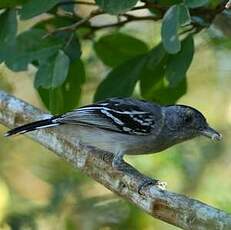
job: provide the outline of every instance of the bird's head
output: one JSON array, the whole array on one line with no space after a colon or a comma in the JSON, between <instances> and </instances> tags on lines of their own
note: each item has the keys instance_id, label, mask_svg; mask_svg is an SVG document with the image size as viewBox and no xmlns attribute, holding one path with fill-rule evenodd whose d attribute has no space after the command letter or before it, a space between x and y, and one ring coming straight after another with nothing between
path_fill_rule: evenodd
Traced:
<instances>
[{"instance_id":1,"label":"bird's head","mask_svg":"<svg viewBox=\"0 0 231 230\"><path fill-rule=\"evenodd\" d=\"M215 130L209 126L205 118L202 113L195 109L189 106L181 105L169 105L171 106L167 106L163 107L163 110L165 118L165 124L168 130L174 135L176 139L181 140L185 140L193 138L202 135L217 141L222 139L222 135Z\"/></svg>"}]
</instances>

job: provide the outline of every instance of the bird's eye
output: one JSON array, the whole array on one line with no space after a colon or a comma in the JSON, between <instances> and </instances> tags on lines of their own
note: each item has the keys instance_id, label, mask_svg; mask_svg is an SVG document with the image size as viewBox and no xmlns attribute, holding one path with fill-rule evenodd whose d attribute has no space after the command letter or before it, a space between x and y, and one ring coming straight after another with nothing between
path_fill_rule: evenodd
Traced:
<instances>
[{"instance_id":1,"label":"bird's eye","mask_svg":"<svg viewBox=\"0 0 231 230\"><path fill-rule=\"evenodd\" d=\"M188 124L192 122L192 116L191 115L187 115L184 119L184 122Z\"/></svg>"}]
</instances>

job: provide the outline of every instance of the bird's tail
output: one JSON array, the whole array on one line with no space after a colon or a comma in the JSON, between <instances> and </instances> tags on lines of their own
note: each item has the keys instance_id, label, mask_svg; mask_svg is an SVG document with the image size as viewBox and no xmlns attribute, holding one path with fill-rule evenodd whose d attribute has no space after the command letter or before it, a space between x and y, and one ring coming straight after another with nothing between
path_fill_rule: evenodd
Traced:
<instances>
[{"instance_id":1,"label":"bird's tail","mask_svg":"<svg viewBox=\"0 0 231 230\"><path fill-rule=\"evenodd\" d=\"M3 135L6 137L8 137L17 134L21 134L36 130L44 128L46 128L60 125L60 123L54 122L54 117L51 117L53 118L37 121L21 126L15 128L10 130Z\"/></svg>"}]
</instances>

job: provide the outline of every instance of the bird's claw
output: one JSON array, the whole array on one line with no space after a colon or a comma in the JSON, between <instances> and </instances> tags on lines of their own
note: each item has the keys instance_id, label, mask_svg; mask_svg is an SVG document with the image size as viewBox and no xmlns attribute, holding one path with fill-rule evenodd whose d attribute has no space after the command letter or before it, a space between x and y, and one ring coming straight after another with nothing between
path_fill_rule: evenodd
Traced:
<instances>
[{"instance_id":1,"label":"bird's claw","mask_svg":"<svg viewBox=\"0 0 231 230\"><path fill-rule=\"evenodd\" d=\"M167 182L159 181L161 180L156 180L149 178L145 178L140 184L138 187L138 192L141 196L142 194L142 190L145 188L149 186L155 186L162 190L165 190L167 185Z\"/></svg>"}]
</instances>

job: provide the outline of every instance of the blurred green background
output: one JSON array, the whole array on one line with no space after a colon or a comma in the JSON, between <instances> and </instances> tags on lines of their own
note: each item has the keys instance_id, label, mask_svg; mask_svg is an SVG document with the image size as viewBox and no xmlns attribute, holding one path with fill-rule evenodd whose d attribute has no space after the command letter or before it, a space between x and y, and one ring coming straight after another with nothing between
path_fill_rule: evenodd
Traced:
<instances>
[{"instance_id":1,"label":"blurred green background","mask_svg":"<svg viewBox=\"0 0 231 230\"><path fill-rule=\"evenodd\" d=\"M7 139L1 135L8 129L0 125L0 229L81 229L85 230L98 229L153 229L172 230L176 228L153 218L116 196L99 184L74 169L68 164L40 145L23 136ZM204 138L199 138L176 146L160 154L126 157L127 161L147 175L167 182L169 190L195 198L231 213L231 156L230 152L231 146L231 93L230 89L231 81L231 51L230 32L225 25L225 21L217 20L216 25L206 32L202 32L196 36L196 53L188 74L188 93L180 99L179 103L190 105L202 111L211 125L222 133L224 138L220 143L214 143ZM44 110L42 103L33 87L33 79L35 70L31 67L28 72L13 73L4 66L0 65L0 88ZM83 59L87 67L87 80L83 90L82 105L92 102L92 98L97 86L108 71L96 57L90 42L83 42ZM138 22L122 28L123 33L128 33L140 38L152 46L160 40L158 24ZM27 21L20 25L20 30L27 28L34 21ZM219 39L211 39L218 36L219 34Z\"/></svg>"}]
</instances>

